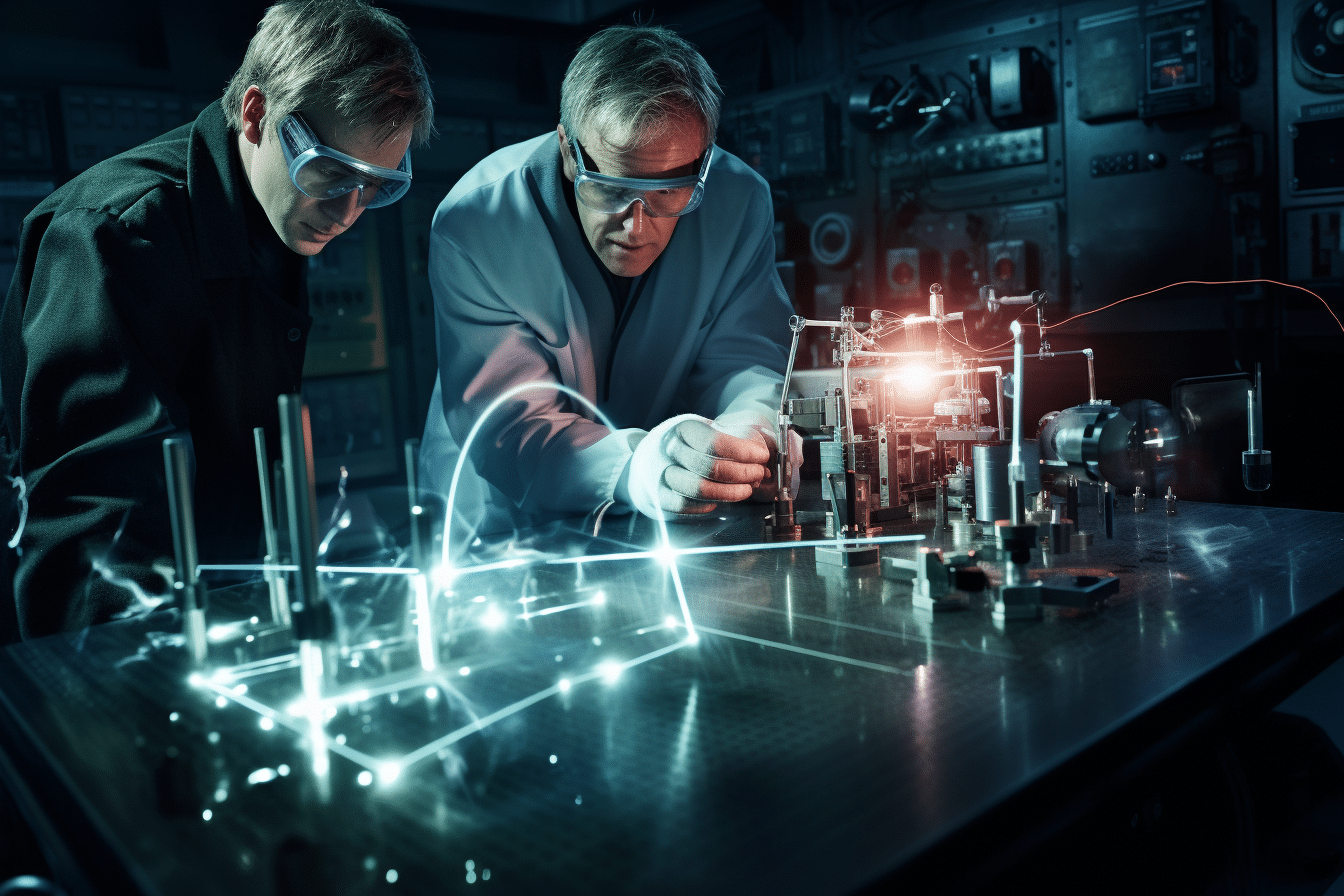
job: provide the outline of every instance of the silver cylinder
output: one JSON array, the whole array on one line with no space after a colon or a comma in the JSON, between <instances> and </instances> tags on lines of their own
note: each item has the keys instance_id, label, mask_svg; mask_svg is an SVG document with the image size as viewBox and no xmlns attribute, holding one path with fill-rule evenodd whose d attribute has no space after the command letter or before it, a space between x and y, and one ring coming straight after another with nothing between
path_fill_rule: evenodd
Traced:
<instances>
[{"instance_id":1,"label":"silver cylinder","mask_svg":"<svg viewBox=\"0 0 1344 896\"><path fill-rule=\"evenodd\" d=\"M1012 448L1011 444L975 445L973 449L973 460L976 501L976 520L991 524L999 520L1011 519L1010 492L1008 477L1008 467L1011 460ZM1021 455L1025 476L1024 491L1029 494L1041 490L1039 444L1033 440L1024 440L1021 444Z\"/></svg>"},{"instance_id":2,"label":"silver cylinder","mask_svg":"<svg viewBox=\"0 0 1344 896\"><path fill-rule=\"evenodd\" d=\"M316 571L317 521L311 438L307 410L299 394L278 396L292 560L297 569L294 581L292 613L295 636L299 641L325 639L330 635L332 626L330 610L319 590Z\"/></svg>"}]
</instances>

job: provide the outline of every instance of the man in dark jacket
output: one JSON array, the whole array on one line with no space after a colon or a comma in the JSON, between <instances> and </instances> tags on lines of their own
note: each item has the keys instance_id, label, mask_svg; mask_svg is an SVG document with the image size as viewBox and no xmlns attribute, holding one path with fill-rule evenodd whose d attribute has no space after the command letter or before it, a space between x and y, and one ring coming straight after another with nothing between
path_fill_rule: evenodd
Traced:
<instances>
[{"instance_id":1,"label":"man in dark jacket","mask_svg":"<svg viewBox=\"0 0 1344 896\"><path fill-rule=\"evenodd\" d=\"M309 325L304 260L354 223L363 209L396 201L410 185L409 144L426 140L432 128L432 95L420 56L399 20L358 0L295 0L268 9L226 94L190 124L93 167L44 200L24 222L16 271L0 316L0 472L8 476L14 511L0 516L0 549L14 568L12 600L0 600L0 642L81 627L157 602L171 579L172 548L161 445L166 436L188 436L193 444L196 517L202 558L221 561L256 558L261 517L252 430L264 426L272 451L278 450L277 395L298 392ZM0 570L0 595L11 584Z\"/></svg>"}]
</instances>

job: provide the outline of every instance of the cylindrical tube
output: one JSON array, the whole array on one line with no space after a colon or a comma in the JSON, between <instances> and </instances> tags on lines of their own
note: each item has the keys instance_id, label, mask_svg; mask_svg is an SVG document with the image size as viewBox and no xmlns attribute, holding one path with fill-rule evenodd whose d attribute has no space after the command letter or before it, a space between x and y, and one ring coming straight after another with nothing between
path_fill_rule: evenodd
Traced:
<instances>
[{"instance_id":1,"label":"cylindrical tube","mask_svg":"<svg viewBox=\"0 0 1344 896\"><path fill-rule=\"evenodd\" d=\"M207 649L204 620L205 596L199 585L198 570L199 565L192 499L193 493L188 440L180 438L164 439L163 446L171 527L173 535L176 575L176 588L181 595L184 626L188 649L197 661L205 660Z\"/></svg>"},{"instance_id":2,"label":"cylindrical tube","mask_svg":"<svg viewBox=\"0 0 1344 896\"><path fill-rule=\"evenodd\" d=\"M267 554L272 558L278 558L278 540L275 524L269 478L269 462L264 428L258 427L253 429L254 443L259 479L264 535Z\"/></svg>"},{"instance_id":3,"label":"cylindrical tube","mask_svg":"<svg viewBox=\"0 0 1344 896\"><path fill-rule=\"evenodd\" d=\"M983 523L992 524L997 521L1011 519L1011 493L1008 472L1011 449L1007 444L989 445L973 445L972 452L976 501L976 519ZM1038 443L1033 440L1023 441L1021 448L1025 478L1024 493L1029 494L1039 491L1041 487Z\"/></svg>"},{"instance_id":4,"label":"cylindrical tube","mask_svg":"<svg viewBox=\"0 0 1344 896\"><path fill-rule=\"evenodd\" d=\"M266 550L266 562L270 567L282 562L272 496L270 468L264 428L256 427L253 432L260 487L260 494ZM282 625L291 625L291 619L287 589L284 578L272 569L268 569L265 576L269 591L273 621Z\"/></svg>"},{"instance_id":5,"label":"cylindrical tube","mask_svg":"<svg viewBox=\"0 0 1344 896\"><path fill-rule=\"evenodd\" d=\"M1248 450L1255 451L1260 449L1260 436L1257 404L1254 390L1247 390L1248 446Z\"/></svg>"},{"instance_id":6,"label":"cylindrical tube","mask_svg":"<svg viewBox=\"0 0 1344 896\"><path fill-rule=\"evenodd\" d=\"M428 546L423 537L421 521L422 511L419 498L418 476L418 453L421 440L412 438L404 442L404 455L406 470L408 509L410 520L411 557L415 567L427 573L430 560Z\"/></svg>"},{"instance_id":7,"label":"cylindrical tube","mask_svg":"<svg viewBox=\"0 0 1344 896\"><path fill-rule=\"evenodd\" d=\"M300 641L327 639L333 630L330 609L319 591L316 568L317 518L309 417L300 395L281 395L278 399L280 414L282 449L284 464L292 561L296 567L293 621L295 636Z\"/></svg>"}]
</instances>

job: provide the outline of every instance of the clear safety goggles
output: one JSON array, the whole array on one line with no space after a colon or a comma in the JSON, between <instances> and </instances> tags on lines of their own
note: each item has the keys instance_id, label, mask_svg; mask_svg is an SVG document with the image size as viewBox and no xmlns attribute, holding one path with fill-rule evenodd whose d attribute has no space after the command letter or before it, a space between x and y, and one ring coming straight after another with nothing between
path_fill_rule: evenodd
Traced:
<instances>
[{"instance_id":1,"label":"clear safety goggles","mask_svg":"<svg viewBox=\"0 0 1344 896\"><path fill-rule=\"evenodd\" d=\"M713 152L713 144L704 153L698 175L664 179L631 178L611 176L587 171L584 165L582 151L576 138L571 136L571 144L576 162L577 173L574 183L576 197L584 206L603 214L620 214L639 200L650 217L676 217L691 213L703 199L704 186Z\"/></svg>"},{"instance_id":2,"label":"clear safety goggles","mask_svg":"<svg viewBox=\"0 0 1344 896\"><path fill-rule=\"evenodd\" d=\"M300 191L313 199L326 200L342 196L357 190L360 207L377 208L395 202L409 190L411 183L411 162L409 149L395 169L374 166L321 144L308 124L295 112L287 117L276 127L291 180Z\"/></svg>"}]
</instances>

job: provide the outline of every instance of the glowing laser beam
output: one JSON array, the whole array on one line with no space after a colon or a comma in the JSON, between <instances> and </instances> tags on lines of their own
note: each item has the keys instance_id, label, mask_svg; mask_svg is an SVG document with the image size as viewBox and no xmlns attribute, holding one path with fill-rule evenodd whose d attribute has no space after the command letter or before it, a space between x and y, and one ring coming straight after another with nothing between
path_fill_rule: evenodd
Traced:
<instances>
[{"instance_id":1,"label":"glowing laser beam","mask_svg":"<svg viewBox=\"0 0 1344 896\"><path fill-rule=\"evenodd\" d=\"M589 606L600 606L606 603L605 595L600 594L588 600L544 609L536 611L528 611L521 614L516 618L523 619L528 619L557 613Z\"/></svg>"},{"instance_id":2,"label":"glowing laser beam","mask_svg":"<svg viewBox=\"0 0 1344 896\"><path fill-rule=\"evenodd\" d=\"M912 672L900 668L828 653L798 646L710 628L703 628L704 632L732 639L739 640L767 647L805 655L820 659L891 674L895 674L910 677Z\"/></svg>"},{"instance_id":3,"label":"glowing laser beam","mask_svg":"<svg viewBox=\"0 0 1344 896\"><path fill-rule=\"evenodd\" d=\"M403 756L401 760L403 769L409 768L421 760L434 755L444 748L497 722L553 696L570 691L576 685L602 677L603 671L595 670L584 674L560 680L556 684L506 706L454 731ZM658 658L692 644L690 640L686 639L619 664L622 671Z\"/></svg>"},{"instance_id":4,"label":"glowing laser beam","mask_svg":"<svg viewBox=\"0 0 1344 896\"><path fill-rule=\"evenodd\" d=\"M617 428L607 415L589 399L574 389L561 383L535 381L516 385L497 396L483 411L473 424L461 445L450 482L445 518L441 564L446 569L451 569L451 527L459 482L469 451L483 425L498 408L517 395L535 391L557 391L567 395L592 411L599 421L612 432L616 432Z\"/></svg>"}]
</instances>

